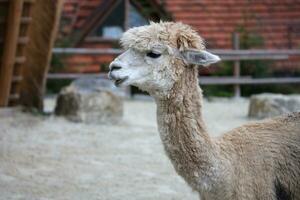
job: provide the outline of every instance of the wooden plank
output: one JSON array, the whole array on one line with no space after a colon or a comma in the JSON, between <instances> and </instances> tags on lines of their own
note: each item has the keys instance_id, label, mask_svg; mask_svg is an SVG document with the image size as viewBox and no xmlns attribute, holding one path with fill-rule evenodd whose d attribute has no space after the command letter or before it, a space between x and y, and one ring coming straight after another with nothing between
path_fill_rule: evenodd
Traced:
<instances>
[{"instance_id":1,"label":"wooden plank","mask_svg":"<svg viewBox=\"0 0 300 200\"><path fill-rule=\"evenodd\" d=\"M24 3L35 3L35 0L24 0Z\"/></svg>"},{"instance_id":2,"label":"wooden plank","mask_svg":"<svg viewBox=\"0 0 300 200\"><path fill-rule=\"evenodd\" d=\"M289 58L289 55L284 55L278 54L280 55L273 54L267 55L253 54L235 55L224 54L220 54L214 53L220 56L221 60L225 61L242 60L284 60Z\"/></svg>"},{"instance_id":3,"label":"wooden plank","mask_svg":"<svg viewBox=\"0 0 300 200\"><path fill-rule=\"evenodd\" d=\"M76 45L84 39L84 37L88 35L89 33L94 31L109 15L122 1L112 0L106 0L96 8L95 9L94 13L96 14L89 17L87 21L81 29L80 33L74 39L74 44Z\"/></svg>"},{"instance_id":4,"label":"wooden plank","mask_svg":"<svg viewBox=\"0 0 300 200\"><path fill-rule=\"evenodd\" d=\"M63 6L63 0L41 0L35 2L33 12L32 10L31 17L34 19L30 25L28 36L30 39L30 45L26 45L25 51L26 61L23 66L22 71L23 80L21 81L20 88L16 87L16 91L20 93L20 98L18 103L26 107L31 108L35 108L41 111L43 110L43 96L45 92L46 74L48 73L49 65L50 59L51 61L52 50L56 36L59 21L61 13Z\"/></svg>"},{"instance_id":5,"label":"wooden plank","mask_svg":"<svg viewBox=\"0 0 300 200\"><path fill-rule=\"evenodd\" d=\"M205 85L232 85L236 84L247 85L269 84L279 84L288 83L293 84L300 83L300 77L276 78L261 78L241 77L237 78L231 77L200 77L199 80L200 84Z\"/></svg>"},{"instance_id":6,"label":"wooden plank","mask_svg":"<svg viewBox=\"0 0 300 200\"><path fill-rule=\"evenodd\" d=\"M16 57L15 59L15 63L18 64L22 64L26 61L26 57L24 56L19 56L21 57Z\"/></svg>"},{"instance_id":7,"label":"wooden plank","mask_svg":"<svg viewBox=\"0 0 300 200\"><path fill-rule=\"evenodd\" d=\"M269 59L274 60L289 59L287 58L291 55L300 55L300 50L296 49L275 50L274 50L225 50L213 49L209 51L220 56L222 60L265 60Z\"/></svg>"},{"instance_id":8,"label":"wooden plank","mask_svg":"<svg viewBox=\"0 0 300 200\"><path fill-rule=\"evenodd\" d=\"M21 24L25 24L23 25L31 23L32 19L31 17L22 17L21 20ZM6 18L4 17L0 17L0 24L2 24L6 23Z\"/></svg>"},{"instance_id":9,"label":"wooden plank","mask_svg":"<svg viewBox=\"0 0 300 200\"><path fill-rule=\"evenodd\" d=\"M19 0L20 1L11 1L10 3L8 17L7 19L8 21L6 29L6 41L4 46L4 50L2 60L2 64L0 68L0 107L3 106L7 106L11 87L11 83L13 72L15 57L17 46L19 32L23 6L23 1Z\"/></svg>"},{"instance_id":10,"label":"wooden plank","mask_svg":"<svg viewBox=\"0 0 300 200\"><path fill-rule=\"evenodd\" d=\"M29 38L25 36L26 37L22 37L18 38L18 44L24 45L28 43L29 42Z\"/></svg>"},{"instance_id":11,"label":"wooden plank","mask_svg":"<svg viewBox=\"0 0 300 200\"><path fill-rule=\"evenodd\" d=\"M97 36L87 36L86 38L85 36L84 42L113 42L117 43L120 41L117 39L109 38L105 38Z\"/></svg>"},{"instance_id":12,"label":"wooden plank","mask_svg":"<svg viewBox=\"0 0 300 200\"><path fill-rule=\"evenodd\" d=\"M112 54L117 55L122 53L124 51L120 49L103 49L79 48L53 48L52 52L55 54L69 54L73 55L75 54L84 55L88 54L89 55L95 55L108 54Z\"/></svg>"},{"instance_id":13,"label":"wooden plank","mask_svg":"<svg viewBox=\"0 0 300 200\"><path fill-rule=\"evenodd\" d=\"M70 79L87 78L100 78L107 79L108 77L107 73L90 74L86 74L72 73L66 73L68 74L60 73L50 73L48 74L47 75L47 79Z\"/></svg>"},{"instance_id":14,"label":"wooden plank","mask_svg":"<svg viewBox=\"0 0 300 200\"><path fill-rule=\"evenodd\" d=\"M18 100L20 97L21 96L17 93L13 94L10 94L9 97L10 102L12 100Z\"/></svg>"},{"instance_id":15,"label":"wooden plank","mask_svg":"<svg viewBox=\"0 0 300 200\"><path fill-rule=\"evenodd\" d=\"M22 17L21 19L21 23L24 24L28 24L32 22L32 18L30 17Z\"/></svg>"},{"instance_id":16,"label":"wooden plank","mask_svg":"<svg viewBox=\"0 0 300 200\"><path fill-rule=\"evenodd\" d=\"M23 77L21 76L13 76L12 81L13 82L19 82L23 80Z\"/></svg>"},{"instance_id":17,"label":"wooden plank","mask_svg":"<svg viewBox=\"0 0 300 200\"><path fill-rule=\"evenodd\" d=\"M300 83L300 77L280 78L252 78L249 76L245 76L237 78L231 77L210 77L200 76L199 79L200 84L205 85L232 85L236 84L249 85L254 84L252 85L259 84L274 84L293 83ZM107 73L91 74L70 73L64 74L66 73L50 73L47 75L47 79L54 80L64 79L68 79L89 78L95 78L108 79Z\"/></svg>"},{"instance_id":18,"label":"wooden plank","mask_svg":"<svg viewBox=\"0 0 300 200\"><path fill-rule=\"evenodd\" d=\"M125 14L124 14L125 16L123 27L125 31L129 29L129 19L130 5L129 0L124 0L125 8Z\"/></svg>"},{"instance_id":19,"label":"wooden plank","mask_svg":"<svg viewBox=\"0 0 300 200\"><path fill-rule=\"evenodd\" d=\"M29 42L29 38L27 37L19 37L17 41L18 44L23 45L27 44ZM3 43L3 38L0 38L0 44Z\"/></svg>"},{"instance_id":20,"label":"wooden plank","mask_svg":"<svg viewBox=\"0 0 300 200\"><path fill-rule=\"evenodd\" d=\"M227 55L253 55L257 54L262 55L278 54L283 55L300 55L300 49L289 49L275 50L265 49L247 50L240 50L222 49L210 49L209 51L216 54Z\"/></svg>"},{"instance_id":21,"label":"wooden plank","mask_svg":"<svg viewBox=\"0 0 300 200\"><path fill-rule=\"evenodd\" d=\"M284 59L288 59L290 55L300 55L300 50L245 50L218 50L210 49L212 50L207 50L209 51L220 56L222 60L265 60L269 59L273 60ZM85 48L54 48L52 52L56 54L83 54L81 55L87 54L92 55L111 54L118 55L122 53L124 51L121 49L107 49Z\"/></svg>"}]
</instances>

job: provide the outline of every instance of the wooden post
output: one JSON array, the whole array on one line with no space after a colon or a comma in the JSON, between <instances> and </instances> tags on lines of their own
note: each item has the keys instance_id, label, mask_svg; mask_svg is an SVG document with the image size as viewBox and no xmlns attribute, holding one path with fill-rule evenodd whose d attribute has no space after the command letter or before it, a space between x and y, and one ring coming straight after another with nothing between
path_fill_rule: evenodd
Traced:
<instances>
[{"instance_id":1,"label":"wooden post","mask_svg":"<svg viewBox=\"0 0 300 200\"><path fill-rule=\"evenodd\" d=\"M125 13L124 20L125 18L124 23L124 31L128 30L129 28L129 20L130 8L130 4L129 0L124 0Z\"/></svg>"},{"instance_id":2,"label":"wooden post","mask_svg":"<svg viewBox=\"0 0 300 200\"><path fill-rule=\"evenodd\" d=\"M2 64L0 68L0 107L7 106L9 98L14 67L15 62L17 45L18 41L20 27L23 5L23 0L15 0L13 1L9 1L10 4L9 7L8 17L7 24L5 39L4 50L2 60Z\"/></svg>"},{"instance_id":3,"label":"wooden post","mask_svg":"<svg viewBox=\"0 0 300 200\"><path fill-rule=\"evenodd\" d=\"M45 90L46 78L49 68L49 63L51 59L53 45L54 43L63 4L63 0L58 0L54 3L56 1L50 0L44 0L42 1L36 1L34 7L32 15L33 20L29 30L29 34L30 42L26 47L26 55L27 59L22 72L23 78L20 89L20 104L28 108L35 108L41 111L43 110L43 97Z\"/></svg>"},{"instance_id":4,"label":"wooden post","mask_svg":"<svg viewBox=\"0 0 300 200\"><path fill-rule=\"evenodd\" d=\"M234 50L238 50L240 47L240 40L239 33L234 33L233 36L233 48ZM239 60L235 60L234 63L234 78L240 78L240 62ZM234 96L235 98L239 98L241 95L240 85L239 84L235 84L234 87Z\"/></svg>"}]
</instances>

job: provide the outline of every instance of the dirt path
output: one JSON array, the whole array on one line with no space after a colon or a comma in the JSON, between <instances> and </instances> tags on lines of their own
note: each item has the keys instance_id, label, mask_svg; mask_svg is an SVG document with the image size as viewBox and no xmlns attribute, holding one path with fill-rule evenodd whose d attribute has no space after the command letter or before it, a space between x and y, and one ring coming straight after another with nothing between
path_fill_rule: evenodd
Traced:
<instances>
[{"instance_id":1,"label":"dirt path","mask_svg":"<svg viewBox=\"0 0 300 200\"><path fill-rule=\"evenodd\" d=\"M107 200L129 200L134 199L145 200L160 200L198 199L197 195L190 190L181 178L176 175L169 161L165 155L157 132L154 101L126 101L125 108L124 121L114 125L88 125L70 122L62 118L34 116L22 113L16 109L0 109L0 199L6 200L11 199L41 200L52 199L92 200L96 199ZM222 132L247 121L246 117L248 101L244 100L235 101L218 99L204 104L204 116L212 135L218 135ZM53 105L53 101L47 101L48 109Z\"/></svg>"}]
</instances>

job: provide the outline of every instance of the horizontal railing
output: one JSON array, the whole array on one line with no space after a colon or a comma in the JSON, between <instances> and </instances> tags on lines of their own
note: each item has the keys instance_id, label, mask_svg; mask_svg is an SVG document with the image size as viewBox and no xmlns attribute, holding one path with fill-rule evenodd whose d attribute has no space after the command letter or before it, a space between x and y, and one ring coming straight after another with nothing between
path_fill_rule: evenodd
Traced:
<instances>
[{"instance_id":1,"label":"horizontal railing","mask_svg":"<svg viewBox=\"0 0 300 200\"><path fill-rule=\"evenodd\" d=\"M240 85L272 84L281 84L285 83L292 84L300 83L300 77L281 77L259 78L253 78L249 76L240 76L240 61L245 60L287 60L291 56L300 56L300 50L294 49L270 50L238 50L211 49L209 51L220 56L223 61L234 61L234 76L224 77L205 77L201 76L199 82L204 85L235 85L235 96L240 96ZM99 49L77 48L54 48L53 51L54 54L71 55L113 55L117 56L124 51L120 49ZM107 74L102 73L98 74L69 74L48 74L48 79L74 79L84 77L96 77L107 78Z\"/></svg>"},{"instance_id":2,"label":"horizontal railing","mask_svg":"<svg viewBox=\"0 0 300 200\"><path fill-rule=\"evenodd\" d=\"M237 78L230 76L215 77L205 76L201 76L199 80L200 83L204 85L227 85L238 84L242 85L261 84L273 84L294 83L300 83L300 77L295 77L273 78L253 78L249 76L244 76ZM97 78L108 79L108 74L106 73L97 73L99 74L91 73L82 74L80 73L49 73L46 78L53 80L58 79L69 79L69 80L81 78Z\"/></svg>"},{"instance_id":3,"label":"horizontal railing","mask_svg":"<svg viewBox=\"0 0 300 200\"><path fill-rule=\"evenodd\" d=\"M287 59L292 55L300 55L300 50L233 50L227 49L229 50L219 49L211 49L209 51L220 56L222 60L266 60L270 59L273 60L280 60ZM80 48L54 48L53 51L54 54L77 55L109 55L113 54L114 55L118 55L120 54L124 51L120 49L100 49Z\"/></svg>"}]
</instances>

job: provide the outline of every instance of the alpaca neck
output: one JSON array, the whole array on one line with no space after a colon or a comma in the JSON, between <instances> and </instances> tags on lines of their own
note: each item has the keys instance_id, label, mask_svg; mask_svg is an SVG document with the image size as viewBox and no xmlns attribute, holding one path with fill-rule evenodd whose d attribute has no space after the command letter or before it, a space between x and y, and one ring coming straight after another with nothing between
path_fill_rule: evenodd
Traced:
<instances>
[{"instance_id":1,"label":"alpaca neck","mask_svg":"<svg viewBox=\"0 0 300 200\"><path fill-rule=\"evenodd\" d=\"M181 80L175 84L167 98L156 98L157 108L157 117L159 130L164 147L176 170L191 186L199 185L200 182L208 178L209 174L211 173L211 169L215 168L215 164L216 154L213 142L211 140L207 132L205 124L202 117L201 106L202 108L202 95L200 87L198 86L197 69L188 69L183 75Z\"/></svg>"}]
</instances>

